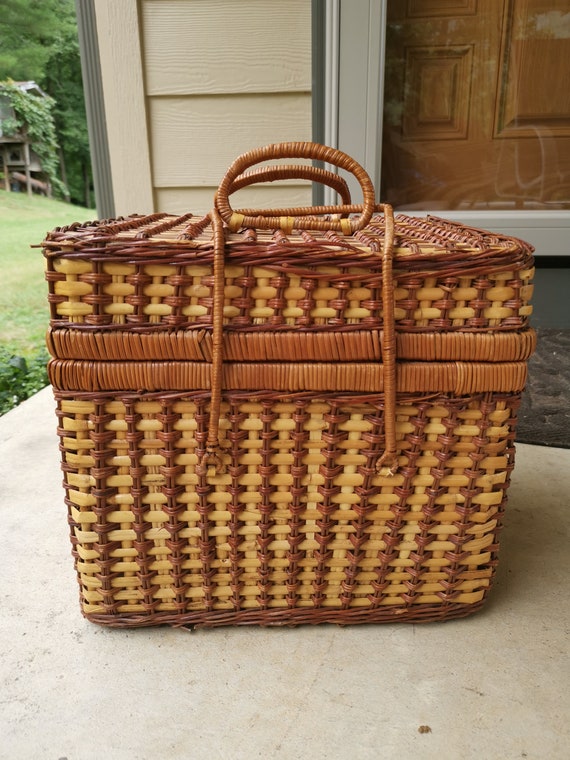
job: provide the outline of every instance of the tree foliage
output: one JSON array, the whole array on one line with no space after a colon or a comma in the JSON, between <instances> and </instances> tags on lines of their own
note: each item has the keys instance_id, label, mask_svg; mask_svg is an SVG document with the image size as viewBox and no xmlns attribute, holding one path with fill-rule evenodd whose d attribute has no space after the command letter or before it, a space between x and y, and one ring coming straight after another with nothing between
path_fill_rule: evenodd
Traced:
<instances>
[{"instance_id":1,"label":"tree foliage","mask_svg":"<svg viewBox=\"0 0 570 760\"><path fill-rule=\"evenodd\" d=\"M49 49L58 34L60 20L72 4L67 0L3 0L0 16L0 79L12 79L17 81L40 80L45 72L45 67L49 58Z\"/></svg>"},{"instance_id":2,"label":"tree foliage","mask_svg":"<svg viewBox=\"0 0 570 760\"><path fill-rule=\"evenodd\" d=\"M57 106L54 112L56 130L65 162L66 172L66 181L71 198L75 202L88 207L93 205L90 157L83 89L80 56L74 5L70 2L71 12L61 22L59 32L50 48L50 54L45 73L41 80L42 87L56 100Z\"/></svg>"},{"instance_id":3,"label":"tree foliage","mask_svg":"<svg viewBox=\"0 0 570 760\"><path fill-rule=\"evenodd\" d=\"M87 207L93 205L91 170L74 0L2 0L0 16L0 80L35 81L53 98L52 114L57 144L55 159L59 165L59 175L64 184L53 183L58 196ZM47 169L42 157L42 165L51 178L51 170Z\"/></svg>"}]
</instances>

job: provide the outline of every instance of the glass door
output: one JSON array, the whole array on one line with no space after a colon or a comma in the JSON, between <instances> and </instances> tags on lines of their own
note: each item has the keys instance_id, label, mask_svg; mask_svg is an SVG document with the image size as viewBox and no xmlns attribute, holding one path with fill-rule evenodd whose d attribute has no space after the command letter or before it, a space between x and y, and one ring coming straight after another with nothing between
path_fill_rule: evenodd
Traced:
<instances>
[{"instance_id":1,"label":"glass door","mask_svg":"<svg viewBox=\"0 0 570 760\"><path fill-rule=\"evenodd\" d=\"M399 208L428 208L436 210L557 210L570 208L570 3L566 0L408 0L388 0L386 33L382 161L382 195Z\"/></svg>"},{"instance_id":2,"label":"glass door","mask_svg":"<svg viewBox=\"0 0 570 760\"><path fill-rule=\"evenodd\" d=\"M338 129L338 146L362 162L373 178L381 199L408 213L434 213L480 227L518 236L534 244L538 255L570 256L570 0L337 0L337 25L328 19L338 53L338 96L327 116Z\"/></svg>"}]
</instances>

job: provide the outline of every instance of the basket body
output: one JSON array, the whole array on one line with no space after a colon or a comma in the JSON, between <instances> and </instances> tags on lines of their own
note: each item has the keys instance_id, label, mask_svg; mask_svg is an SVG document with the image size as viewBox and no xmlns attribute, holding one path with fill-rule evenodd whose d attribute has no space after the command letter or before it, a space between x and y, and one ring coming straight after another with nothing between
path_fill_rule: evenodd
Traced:
<instances>
[{"instance_id":1,"label":"basket body","mask_svg":"<svg viewBox=\"0 0 570 760\"><path fill-rule=\"evenodd\" d=\"M68 519L84 614L92 621L112 626L337 623L445 620L478 611L491 588L498 559L499 536L514 459L516 416L535 335L529 327L532 251L524 243L436 220L397 218L393 269L395 302L387 305L378 250L384 233L382 214L355 235L225 230L223 284L221 392L215 406L212 381L215 268L209 220L157 215L67 227L51 233L44 243L52 313L48 342L53 358L49 369L56 400ZM391 463L382 462L389 427L383 342L388 308L395 324L397 362L395 408L389 410L396 451ZM219 445L215 462L203 458L215 415Z\"/></svg>"},{"instance_id":2,"label":"basket body","mask_svg":"<svg viewBox=\"0 0 570 760\"><path fill-rule=\"evenodd\" d=\"M117 392L85 397L80 393L57 392L67 507L84 613L93 621L113 625L260 623L410 621L433 620L466 615L477 610L489 591L497 562L498 538L514 456L514 426L520 393L488 393L465 397L442 394L430 399L402 399L398 404L400 473L375 471L375 441L383 437L382 395L228 393L223 402L230 464L225 473L196 473L199 443L207 434L209 402L205 393L167 393L142 396Z\"/></svg>"}]
</instances>

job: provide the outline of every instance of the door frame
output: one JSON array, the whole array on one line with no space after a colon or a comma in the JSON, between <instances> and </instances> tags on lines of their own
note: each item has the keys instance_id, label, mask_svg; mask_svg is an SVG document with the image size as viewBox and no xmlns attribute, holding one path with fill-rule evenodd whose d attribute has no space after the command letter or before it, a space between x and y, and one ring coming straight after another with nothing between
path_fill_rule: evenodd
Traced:
<instances>
[{"instance_id":1,"label":"door frame","mask_svg":"<svg viewBox=\"0 0 570 760\"><path fill-rule=\"evenodd\" d=\"M385 36L388 0L328 0L317 5L313 18L320 13L324 16L323 29L324 81L320 81L324 91L321 134L326 143L351 155L367 170L377 189L377 195L381 195L381 161ZM570 210L437 211L427 208L421 212L405 212L410 215L422 215L430 213L484 229L489 229L524 239L533 245L538 256L563 257L570 255ZM360 197L358 185L349 177L348 182L355 199ZM330 190L325 187L325 202L334 203Z\"/></svg>"}]
</instances>

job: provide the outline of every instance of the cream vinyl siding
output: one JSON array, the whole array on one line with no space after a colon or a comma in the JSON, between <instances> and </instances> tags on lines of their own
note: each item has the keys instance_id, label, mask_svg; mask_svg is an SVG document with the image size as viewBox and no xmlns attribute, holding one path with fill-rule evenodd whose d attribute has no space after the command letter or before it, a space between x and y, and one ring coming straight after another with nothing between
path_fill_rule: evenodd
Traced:
<instances>
[{"instance_id":1,"label":"cream vinyl siding","mask_svg":"<svg viewBox=\"0 0 570 760\"><path fill-rule=\"evenodd\" d=\"M116 214L159 211L204 213L211 208L214 192L228 165L241 153L269 142L311 140L311 0L294 0L283 3L267 0L131 0L98 0L95 4ZM234 206L310 205L311 185L300 181L260 186L240 191L232 202Z\"/></svg>"}]
</instances>

